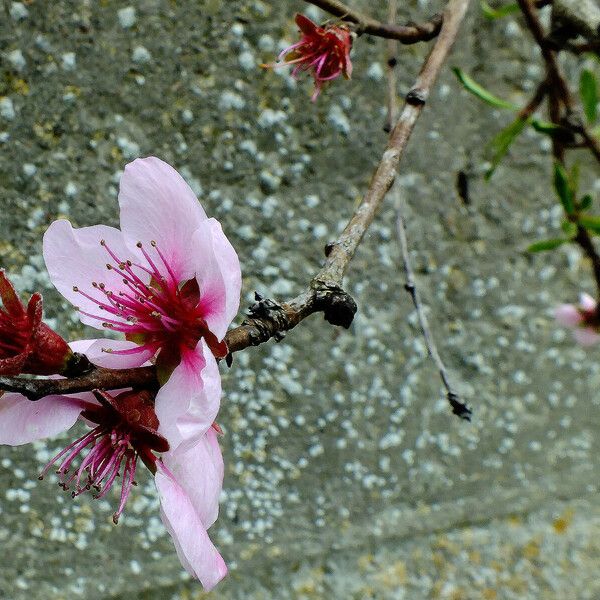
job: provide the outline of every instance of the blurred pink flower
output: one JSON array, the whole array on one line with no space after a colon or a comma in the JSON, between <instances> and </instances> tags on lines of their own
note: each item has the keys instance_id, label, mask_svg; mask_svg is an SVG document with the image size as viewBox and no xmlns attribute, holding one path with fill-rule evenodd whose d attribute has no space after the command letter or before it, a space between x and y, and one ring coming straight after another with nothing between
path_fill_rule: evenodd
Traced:
<instances>
[{"instance_id":1,"label":"blurred pink flower","mask_svg":"<svg viewBox=\"0 0 600 600\"><path fill-rule=\"evenodd\" d=\"M597 309L597 303L588 293L581 293L580 298L579 307L572 304L565 304L558 306L555 310L555 316L556 320L560 325L572 329L575 340L583 346L590 346L600 342L600 316Z\"/></svg>"},{"instance_id":2,"label":"blurred pink flower","mask_svg":"<svg viewBox=\"0 0 600 600\"><path fill-rule=\"evenodd\" d=\"M161 517L174 542L182 564L191 575L199 579L206 589L212 589L227 573L227 567L208 535L207 530L216 520L218 513L218 501L223 479L223 462L215 429L211 427L192 443L183 445L176 429L172 431L173 437L163 431L153 407L152 394L146 391L136 392L130 390L111 393L89 392L68 396L48 396L33 402L19 394L9 393L0 396L0 444L19 445L56 435L71 428L79 418L92 428L58 453L44 468L41 479L56 463L59 485L74 497L89 491L97 498L103 498L120 478L121 488L119 504L113 516L115 524L124 509L134 482L139 458L154 475L161 505ZM93 340L72 343L73 351L89 353L88 358L93 361ZM210 393L220 394L220 388L213 388Z\"/></svg>"},{"instance_id":3,"label":"blurred pink flower","mask_svg":"<svg viewBox=\"0 0 600 600\"><path fill-rule=\"evenodd\" d=\"M223 337L239 306L241 275L237 254L225 236L218 221L208 218L191 189L175 169L156 157L135 160L126 166L120 184L119 197L121 229L100 225L75 229L64 219L51 224L44 237L44 257L53 285L79 310L82 322L95 327L124 333L127 341L98 340L98 348L105 352L94 362L101 366L123 368L138 366L154 358L162 387L156 399L156 413L167 437L173 437L173 428L192 443L208 429L215 420L219 404L219 394L205 394L207 402L203 405L194 401L205 386L214 386L216 382L206 381L206 372L219 373L212 368L206 371L206 364L228 353Z\"/></svg>"},{"instance_id":4,"label":"blurred pink flower","mask_svg":"<svg viewBox=\"0 0 600 600\"><path fill-rule=\"evenodd\" d=\"M352 71L352 64L349 56L352 45L352 34L346 26L342 25L327 24L323 27L318 25L302 14L296 14L295 21L299 28L302 35L300 40L282 51L278 57L279 62L283 59L283 63L264 66L273 67L295 65L291 73L295 78L302 71L310 71L314 79L315 87L311 100L314 102L317 98L324 83L343 75L346 79L350 79Z\"/></svg>"}]
</instances>

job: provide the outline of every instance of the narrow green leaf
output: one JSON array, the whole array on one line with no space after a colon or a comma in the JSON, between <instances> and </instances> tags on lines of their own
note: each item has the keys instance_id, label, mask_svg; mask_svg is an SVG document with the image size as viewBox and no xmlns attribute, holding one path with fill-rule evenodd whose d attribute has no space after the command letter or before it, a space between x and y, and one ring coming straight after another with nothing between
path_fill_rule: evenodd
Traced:
<instances>
[{"instance_id":1,"label":"narrow green leaf","mask_svg":"<svg viewBox=\"0 0 600 600\"><path fill-rule=\"evenodd\" d=\"M492 165L485 175L485 179L489 179L493 174L498 165L506 154L511 144L522 131L527 123L527 120L518 118L502 130L491 140L488 146L492 152L492 156L491 161Z\"/></svg>"},{"instance_id":2,"label":"narrow green leaf","mask_svg":"<svg viewBox=\"0 0 600 600\"><path fill-rule=\"evenodd\" d=\"M535 118L530 119L530 123L533 128L540 133L546 134L551 136L565 129L563 127L554 123L537 119Z\"/></svg>"},{"instance_id":3,"label":"narrow green leaf","mask_svg":"<svg viewBox=\"0 0 600 600\"><path fill-rule=\"evenodd\" d=\"M559 162L555 162L554 167L554 188L565 211L569 215L574 213L574 204L572 192L569 185L568 176L563 166Z\"/></svg>"},{"instance_id":4,"label":"narrow green leaf","mask_svg":"<svg viewBox=\"0 0 600 600\"><path fill-rule=\"evenodd\" d=\"M527 251L532 253L550 250L554 249L569 241L568 239L564 239L551 239L539 241L532 244L528 246Z\"/></svg>"},{"instance_id":5,"label":"narrow green leaf","mask_svg":"<svg viewBox=\"0 0 600 600\"><path fill-rule=\"evenodd\" d=\"M581 100L586 117L590 124L595 122L597 117L597 107L599 99L598 94L598 87L595 76L589 69L583 69L580 76L579 89Z\"/></svg>"},{"instance_id":6,"label":"narrow green leaf","mask_svg":"<svg viewBox=\"0 0 600 600\"><path fill-rule=\"evenodd\" d=\"M474 81L472 78L459 68L454 67L452 70L466 90L485 102L493 106L504 109L517 110L517 106L502 99L497 97Z\"/></svg>"},{"instance_id":7,"label":"narrow green leaf","mask_svg":"<svg viewBox=\"0 0 600 600\"><path fill-rule=\"evenodd\" d=\"M519 7L517 3L511 3L503 6L499 8L495 9L483 0L480 3L484 16L489 19L492 20L504 17L519 11Z\"/></svg>"},{"instance_id":8,"label":"narrow green leaf","mask_svg":"<svg viewBox=\"0 0 600 600\"><path fill-rule=\"evenodd\" d=\"M578 221L581 226L595 234L600 234L600 216L584 215L579 217Z\"/></svg>"},{"instance_id":9,"label":"narrow green leaf","mask_svg":"<svg viewBox=\"0 0 600 600\"><path fill-rule=\"evenodd\" d=\"M589 209L592 206L593 200L592 196L590 194L586 194L581 198L579 202L579 206L580 210L584 211Z\"/></svg>"}]
</instances>

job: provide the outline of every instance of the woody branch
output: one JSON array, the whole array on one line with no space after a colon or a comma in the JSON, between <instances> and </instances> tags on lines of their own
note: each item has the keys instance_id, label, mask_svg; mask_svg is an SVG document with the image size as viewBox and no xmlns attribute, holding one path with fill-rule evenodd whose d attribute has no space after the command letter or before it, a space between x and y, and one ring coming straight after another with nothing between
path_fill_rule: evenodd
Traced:
<instances>
[{"instance_id":1,"label":"woody branch","mask_svg":"<svg viewBox=\"0 0 600 600\"><path fill-rule=\"evenodd\" d=\"M259 299L250 310L249 318L226 334L225 340L231 353L266 342L272 337L280 338L311 314L322 312L326 320L335 325L349 327L356 311L356 303L342 288L342 281L351 260L395 179L398 166L407 146L416 122L455 40L469 4L469 0L449 0L444 11L441 30L412 87L406 96L405 103L363 199L339 237L327 246L325 264L311 281L307 289L293 299L282 303ZM67 379L24 379L17 377L0 377L0 390L18 392L33 400L52 394L72 393L95 389L117 389L125 387L145 387L157 385L153 367L116 370L93 367L89 372Z\"/></svg>"}]
</instances>

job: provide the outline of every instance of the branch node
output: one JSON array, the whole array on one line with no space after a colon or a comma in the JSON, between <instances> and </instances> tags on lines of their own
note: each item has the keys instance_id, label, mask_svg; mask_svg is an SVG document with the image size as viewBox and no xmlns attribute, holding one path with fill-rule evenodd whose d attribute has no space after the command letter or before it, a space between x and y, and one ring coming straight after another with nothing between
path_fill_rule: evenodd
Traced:
<instances>
[{"instance_id":1,"label":"branch node","mask_svg":"<svg viewBox=\"0 0 600 600\"><path fill-rule=\"evenodd\" d=\"M324 314L325 320L333 325L349 328L357 311L357 305L353 298L348 294L338 285L319 281L313 283L312 287L315 295L315 303L317 310L321 310Z\"/></svg>"},{"instance_id":2,"label":"branch node","mask_svg":"<svg viewBox=\"0 0 600 600\"><path fill-rule=\"evenodd\" d=\"M453 392L447 392L447 398L452 408L452 412L460 418L470 422L471 420L472 411L467 406L467 405L460 401L458 395Z\"/></svg>"},{"instance_id":3,"label":"branch node","mask_svg":"<svg viewBox=\"0 0 600 600\"><path fill-rule=\"evenodd\" d=\"M425 104L427 99L427 94L425 90L419 87L415 87L409 91L406 95L405 99L408 104L415 106L421 106Z\"/></svg>"}]
</instances>

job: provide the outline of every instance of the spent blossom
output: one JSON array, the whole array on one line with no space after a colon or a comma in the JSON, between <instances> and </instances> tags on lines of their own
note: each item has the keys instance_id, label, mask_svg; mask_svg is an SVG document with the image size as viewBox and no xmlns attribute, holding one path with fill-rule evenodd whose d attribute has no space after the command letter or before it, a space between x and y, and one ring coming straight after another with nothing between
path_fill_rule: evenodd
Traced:
<instances>
[{"instance_id":1,"label":"spent blossom","mask_svg":"<svg viewBox=\"0 0 600 600\"><path fill-rule=\"evenodd\" d=\"M134 485L138 464L140 460L153 474L161 505L161 517L173 540L182 564L191 575L199 579L207 590L213 587L227 574L227 567L208 535L207 530L216 520L218 513L218 500L223 480L223 461L217 439L216 428L211 427L191 444L183 445L176 431L164 434L153 406L154 393L146 390L139 391L126 390L113 393L96 391L67 396L47 396L34 402L19 394L7 393L0 398L0 443L15 446L50 437L69 429L80 419L91 429L68 445L47 464L40 475L40 480L55 466L59 485L74 497L89 491L96 498L104 498L119 481L120 487L119 501L112 520L117 523ZM218 367L214 361L206 364L204 376L218 385L205 386L204 393L220 396ZM93 362L94 345L90 340L72 343L73 350L87 353Z\"/></svg>"},{"instance_id":2,"label":"spent blossom","mask_svg":"<svg viewBox=\"0 0 600 600\"><path fill-rule=\"evenodd\" d=\"M237 254L224 234L218 221L208 217L189 186L174 168L156 157L135 160L126 166L121 179L118 199L120 208L120 230L103 225L74 229L67 220L58 220L51 224L44 237L44 258L53 284L79 311L82 322L94 327L124 333L126 341L99 340L97 344L104 353L95 363L101 366L124 368L139 366L148 360L154 359L162 386L156 400L156 412L163 430L172 435L175 428L184 439L192 442L213 424L218 410L219 398L213 394L203 406L193 400L204 386L201 375L207 363L228 354L223 337L239 306L241 275Z\"/></svg>"},{"instance_id":3,"label":"spent blossom","mask_svg":"<svg viewBox=\"0 0 600 600\"><path fill-rule=\"evenodd\" d=\"M346 25L328 23L323 26L319 26L307 17L301 14L296 14L295 21L300 30L301 39L283 50L278 57L278 61L284 61L275 65L265 65L275 67L293 65L292 76L297 77L301 71L310 71L314 79L315 87L311 100L315 102L324 84L342 75L349 80L352 72L352 64L350 58L350 53L352 46L352 34Z\"/></svg>"},{"instance_id":4,"label":"spent blossom","mask_svg":"<svg viewBox=\"0 0 600 600\"><path fill-rule=\"evenodd\" d=\"M557 322L561 325L572 329L575 340L583 346L590 346L600 342L600 316L598 312L597 302L588 293L581 293L578 306L571 304L565 304L558 306L555 310L555 317Z\"/></svg>"},{"instance_id":5,"label":"spent blossom","mask_svg":"<svg viewBox=\"0 0 600 600\"><path fill-rule=\"evenodd\" d=\"M2 269L0 269L0 298L4 307L0 307L0 375L17 375L23 373L46 375L64 372L75 358L66 341L42 321L43 309L42 296L38 293L33 293L26 307L19 298L13 286Z\"/></svg>"}]
</instances>

